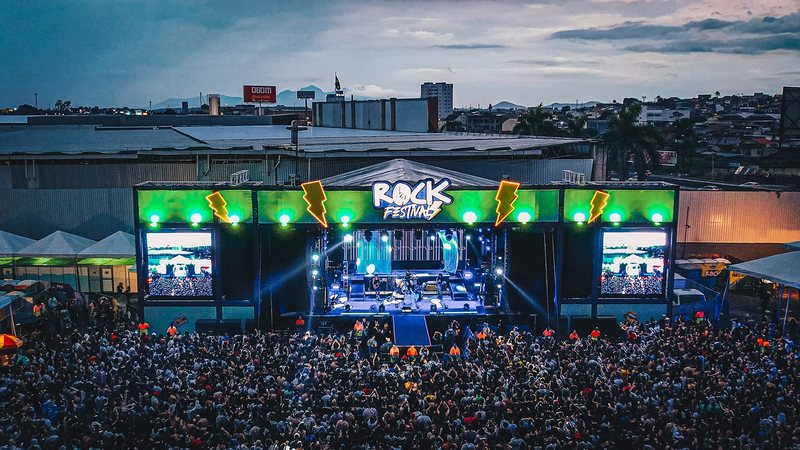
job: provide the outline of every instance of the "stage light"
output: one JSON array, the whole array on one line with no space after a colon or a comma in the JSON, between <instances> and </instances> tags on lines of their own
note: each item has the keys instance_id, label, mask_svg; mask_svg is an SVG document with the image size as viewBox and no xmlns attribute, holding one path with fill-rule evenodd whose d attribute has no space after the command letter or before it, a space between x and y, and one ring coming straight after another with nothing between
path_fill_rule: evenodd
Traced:
<instances>
[{"instance_id":1,"label":"stage light","mask_svg":"<svg viewBox=\"0 0 800 450\"><path fill-rule=\"evenodd\" d=\"M389 238L388 234L385 233L381 235L381 239L384 243L388 242Z\"/></svg>"},{"instance_id":2,"label":"stage light","mask_svg":"<svg viewBox=\"0 0 800 450\"><path fill-rule=\"evenodd\" d=\"M431 241L435 241L435 239L436 239L434 235L431 235L430 238Z\"/></svg>"},{"instance_id":3,"label":"stage light","mask_svg":"<svg viewBox=\"0 0 800 450\"><path fill-rule=\"evenodd\" d=\"M319 271L315 269L315 270L312 271L312 274L315 278L319 273Z\"/></svg>"},{"instance_id":4,"label":"stage light","mask_svg":"<svg viewBox=\"0 0 800 450\"><path fill-rule=\"evenodd\" d=\"M160 220L160 218L159 216L154 214L150 216L150 223L152 227L158 226L157 225Z\"/></svg>"},{"instance_id":5,"label":"stage light","mask_svg":"<svg viewBox=\"0 0 800 450\"><path fill-rule=\"evenodd\" d=\"M651 221L657 224L663 222L663 215L659 213L655 213L651 215Z\"/></svg>"},{"instance_id":6,"label":"stage light","mask_svg":"<svg viewBox=\"0 0 800 450\"><path fill-rule=\"evenodd\" d=\"M391 245L387 246L387 247L386 251L390 253L392 252L392 246Z\"/></svg>"},{"instance_id":7,"label":"stage light","mask_svg":"<svg viewBox=\"0 0 800 450\"><path fill-rule=\"evenodd\" d=\"M349 280L349 276L347 275L343 275L342 279L345 280Z\"/></svg>"},{"instance_id":8,"label":"stage light","mask_svg":"<svg viewBox=\"0 0 800 450\"><path fill-rule=\"evenodd\" d=\"M621 215L618 213L613 213L609 215L609 217L610 221L615 223L615 224L620 222L621 220Z\"/></svg>"},{"instance_id":9,"label":"stage light","mask_svg":"<svg viewBox=\"0 0 800 450\"><path fill-rule=\"evenodd\" d=\"M463 273L463 278L466 280L471 280L473 277L474 276L472 272L470 271L466 271L464 272Z\"/></svg>"},{"instance_id":10,"label":"stage light","mask_svg":"<svg viewBox=\"0 0 800 450\"><path fill-rule=\"evenodd\" d=\"M357 258L356 261L356 266L359 266L361 262L360 258Z\"/></svg>"},{"instance_id":11,"label":"stage light","mask_svg":"<svg viewBox=\"0 0 800 450\"><path fill-rule=\"evenodd\" d=\"M366 268L366 270L367 274L371 275L375 273L376 268L375 264L368 264Z\"/></svg>"},{"instance_id":12,"label":"stage light","mask_svg":"<svg viewBox=\"0 0 800 450\"><path fill-rule=\"evenodd\" d=\"M352 243L353 241L353 235L351 234L346 234L344 237L344 243Z\"/></svg>"},{"instance_id":13,"label":"stage light","mask_svg":"<svg viewBox=\"0 0 800 450\"><path fill-rule=\"evenodd\" d=\"M575 222L582 223L586 220L586 216L585 213L581 212L578 212L573 215L573 219Z\"/></svg>"},{"instance_id":14,"label":"stage light","mask_svg":"<svg viewBox=\"0 0 800 450\"><path fill-rule=\"evenodd\" d=\"M466 235L466 240L471 240L471 235Z\"/></svg>"},{"instance_id":15,"label":"stage light","mask_svg":"<svg viewBox=\"0 0 800 450\"><path fill-rule=\"evenodd\" d=\"M238 225L240 221L240 217L237 215L231 215L230 214L229 219L233 227L238 226Z\"/></svg>"},{"instance_id":16,"label":"stage light","mask_svg":"<svg viewBox=\"0 0 800 450\"><path fill-rule=\"evenodd\" d=\"M190 216L190 220L191 220L193 226L197 226L202 220L202 215L198 213L195 213Z\"/></svg>"},{"instance_id":17,"label":"stage light","mask_svg":"<svg viewBox=\"0 0 800 450\"><path fill-rule=\"evenodd\" d=\"M527 224L531 219L531 215L529 212L523 211L524 212L520 212L517 216L517 220L523 224Z\"/></svg>"},{"instance_id":18,"label":"stage light","mask_svg":"<svg viewBox=\"0 0 800 450\"><path fill-rule=\"evenodd\" d=\"M289 215L287 214L282 214L279 218L279 220L281 224L281 226L286 227L290 221L291 219Z\"/></svg>"},{"instance_id":19,"label":"stage light","mask_svg":"<svg viewBox=\"0 0 800 450\"><path fill-rule=\"evenodd\" d=\"M320 257L318 254L314 254L312 255L312 259L314 262L318 262Z\"/></svg>"},{"instance_id":20,"label":"stage light","mask_svg":"<svg viewBox=\"0 0 800 450\"><path fill-rule=\"evenodd\" d=\"M495 271L496 275L501 276L503 275L503 269L499 267L495 269Z\"/></svg>"},{"instance_id":21,"label":"stage light","mask_svg":"<svg viewBox=\"0 0 800 450\"><path fill-rule=\"evenodd\" d=\"M463 221L469 224L470 225L474 224L477 220L477 215L475 212L471 211L466 211L462 216Z\"/></svg>"},{"instance_id":22,"label":"stage light","mask_svg":"<svg viewBox=\"0 0 800 450\"><path fill-rule=\"evenodd\" d=\"M346 215L342 215L340 219L342 226L347 227L349 224L351 219L350 216Z\"/></svg>"}]
</instances>

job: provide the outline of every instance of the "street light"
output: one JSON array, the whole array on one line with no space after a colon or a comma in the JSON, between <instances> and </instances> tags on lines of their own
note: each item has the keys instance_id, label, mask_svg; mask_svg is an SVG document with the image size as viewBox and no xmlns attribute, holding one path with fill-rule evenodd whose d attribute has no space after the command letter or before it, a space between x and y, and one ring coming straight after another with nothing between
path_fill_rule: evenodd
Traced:
<instances>
[{"instance_id":1,"label":"street light","mask_svg":"<svg viewBox=\"0 0 800 450\"><path fill-rule=\"evenodd\" d=\"M295 161L295 184L297 183L297 179L299 176L299 132L308 130L308 127L304 125L306 125L306 121L302 120L293 120L290 126L285 129L290 130L291 134L291 142L295 147L296 156Z\"/></svg>"}]
</instances>

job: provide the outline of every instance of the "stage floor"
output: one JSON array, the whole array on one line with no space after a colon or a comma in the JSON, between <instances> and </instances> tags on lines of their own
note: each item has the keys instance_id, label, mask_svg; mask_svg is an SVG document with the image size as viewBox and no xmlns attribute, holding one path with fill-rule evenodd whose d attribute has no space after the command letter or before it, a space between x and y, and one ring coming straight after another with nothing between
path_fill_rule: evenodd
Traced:
<instances>
[{"instance_id":1,"label":"stage floor","mask_svg":"<svg viewBox=\"0 0 800 450\"><path fill-rule=\"evenodd\" d=\"M431 312L432 301L423 298L420 302L410 304L413 313L418 314L481 314L485 313L484 307L477 301L458 301L446 300L441 302L442 307L437 307L437 312ZM338 305L328 312L322 314L316 313L315 316L327 315L331 316L344 315L348 315L379 314L378 310L380 303L373 300L367 300L363 301L350 301L346 303ZM398 303L385 305L385 312L382 314L402 314L403 302ZM345 305L350 305L350 311L345 310Z\"/></svg>"}]
</instances>

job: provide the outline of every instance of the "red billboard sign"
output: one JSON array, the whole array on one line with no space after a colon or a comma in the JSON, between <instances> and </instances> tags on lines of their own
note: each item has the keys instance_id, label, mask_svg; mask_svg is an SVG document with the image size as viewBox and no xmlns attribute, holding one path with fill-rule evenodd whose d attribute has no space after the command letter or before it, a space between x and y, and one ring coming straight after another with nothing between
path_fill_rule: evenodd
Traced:
<instances>
[{"instance_id":1,"label":"red billboard sign","mask_svg":"<svg viewBox=\"0 0 800 450\"><path fill-rule=\"evenodd\" d=\"M245 103L276 103L276 86L267 86L245 85L243 87L243 97Z\"/></svg>"}]
</instances>

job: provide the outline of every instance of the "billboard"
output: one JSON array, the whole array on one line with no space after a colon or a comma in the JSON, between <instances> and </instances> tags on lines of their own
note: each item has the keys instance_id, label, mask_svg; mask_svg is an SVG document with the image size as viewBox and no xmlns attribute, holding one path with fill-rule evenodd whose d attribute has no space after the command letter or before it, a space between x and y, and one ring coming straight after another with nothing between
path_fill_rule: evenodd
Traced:
<instances>
[{"instance_id":1,"label":"billboard","mask_svg":"<svg viewBox=\"0 0 800 450\"><path fill-rule=\"evenodd\" d=\"M677 152L673 151L658 151L659 161L660 166L676 166L678 158Z\"/></svg>"},{"instance_id":2,"label":"billboard","mask_svg":"<svg viewBox=\"0 0 800 450\"><path fill-rule=\"evenodd\" d=\"M302 90L296 92L297 99L315 99L315 92L313 91L302 91Z\"/></svg>"},{"instance_id":3,"label":"billboard","mask_svg":"<svg viewBox=\"0 0 800 450\"><path fill-rule=\"evenodd\" d=\"M245 85L243 87L243 97L245 103L276 103L276 86Z\"/></svg>"}]
</instances>

